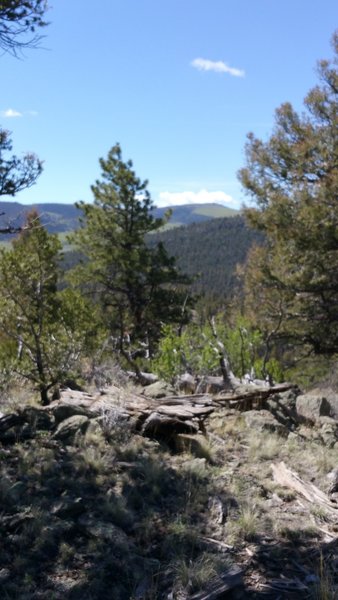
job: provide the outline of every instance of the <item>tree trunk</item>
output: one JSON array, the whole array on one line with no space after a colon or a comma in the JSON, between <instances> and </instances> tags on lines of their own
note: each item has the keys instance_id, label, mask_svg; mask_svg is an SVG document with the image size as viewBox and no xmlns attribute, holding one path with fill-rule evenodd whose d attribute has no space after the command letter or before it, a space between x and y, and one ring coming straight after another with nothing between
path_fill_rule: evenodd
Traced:
<instances>
[{"instance_id":1,"label":"tree trunk","mask_svg":"<svg viewBox=\"0 0 338 600\"><path fill-rule=\"evenodd\" d=\"M50 401L48 395L48 390L47 386L43 385L40 385L40 393L41 403L44 407L45 406L49 405Z\"/></svg>"}]
</instances>

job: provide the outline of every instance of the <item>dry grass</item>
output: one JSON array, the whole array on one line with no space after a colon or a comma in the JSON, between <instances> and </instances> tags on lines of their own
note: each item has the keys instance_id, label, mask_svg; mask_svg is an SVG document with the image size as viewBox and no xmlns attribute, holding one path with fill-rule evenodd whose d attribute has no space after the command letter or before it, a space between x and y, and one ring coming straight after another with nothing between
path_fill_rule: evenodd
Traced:
<instances>
[{"instance_id":1,"label":"dry grass","mask_svg":"<svg viewBox=\"0 0 338 600\"><path fill-rule=\"evenodd\" d=\"M165 445L133 433L113 412L101 415L101 427L95 422L85 435L79 435L69 446L56 441L46 434L0 449L2 476L0 480L0 534L13 515L21 514L23 520L6 537L5 548L0 549L0 568L11 568L11 582L7 592L9 600L39 593L41 570L52 579L57 572L74 578L73 600L111 598L118 600L139 598L146 580L147 586L142 596L148 600L164 600L172 592L175 598L186 598L202 587L216 574L227 569L228 557L217 550L217 542L212 552L201 543L204 536L234 546L229 553L232 561L259 573L260 561L271 544L275 565L288 577L288 562L292 552L308 569L312 551L322 545L320 527L327 529L331 526L319 506L307 507L305 500L299 501L296 492L275 484L272 479L271 462L283 461L308 481L312 481L325 491L326 475L336 463L335 451L293 434L287 439L274 434L253 432L246 427L242 416L231 412L222 420L219 416L207 424L208 438L202 441L203 457L196 458L195 452L173 453ZM335 592L335 576L324 555L318 570L318 582L308 588L316 599L333 600ZM257 553L249 564L248 547ZM0 578L0 597L6 597ZM221 518L214 507L221 505ZM54 597L49 589L48 598Z\"/></svg>"}]
</instances>

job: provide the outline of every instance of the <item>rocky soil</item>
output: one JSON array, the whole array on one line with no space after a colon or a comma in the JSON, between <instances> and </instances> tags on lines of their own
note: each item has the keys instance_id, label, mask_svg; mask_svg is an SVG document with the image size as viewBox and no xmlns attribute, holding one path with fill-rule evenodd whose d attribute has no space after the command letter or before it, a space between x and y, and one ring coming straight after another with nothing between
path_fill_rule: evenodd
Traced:
<instances>
[{"instance_id":1,"label":"rocky soil","mask_svg":"<svg viewBox=\"0 0 338 600\"><path fill-rule=\"evenodd\" d=\"M0 598L31 600L186 600L215 600L219 598L253 598L278 599L307 598L338 599L338 394L333 390L315 390L307 395L292 386L269 388L240 387L234 392L204 393L178 396L163 385L155 384L144 389L110 387L94 394L66 391L47 408L29 405L2 415L0 419L0 538Z\"/></svg>"}]
</instances>

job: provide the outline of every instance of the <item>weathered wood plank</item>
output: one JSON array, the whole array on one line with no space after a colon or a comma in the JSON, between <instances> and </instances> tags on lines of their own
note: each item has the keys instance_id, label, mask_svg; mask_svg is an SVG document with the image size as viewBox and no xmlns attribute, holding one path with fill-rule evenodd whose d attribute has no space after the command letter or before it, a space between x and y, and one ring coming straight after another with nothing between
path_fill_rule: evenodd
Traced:
<instances>
[{"instance_id":1,"label":"weathered wood plank","mask_svg":"<svg viewBox=\"0 0 338 600\"><path fill-rule=\"evenodd\" d=\"M291 489L306 498L310 503L317 504L324 508L327 512L336 518L338 517L338 505L332 502L329 497L312 483L303 481L296 473L286 467L285 462L279 462L281 463L271 465L274 479L278 484Z\"/></svg>"}]
</instances>

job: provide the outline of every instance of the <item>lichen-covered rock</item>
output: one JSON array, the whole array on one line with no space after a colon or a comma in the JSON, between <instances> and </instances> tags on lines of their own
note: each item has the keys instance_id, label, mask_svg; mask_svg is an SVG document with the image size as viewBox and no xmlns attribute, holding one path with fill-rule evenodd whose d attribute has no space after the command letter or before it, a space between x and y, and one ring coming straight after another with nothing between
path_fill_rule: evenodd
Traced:
<instances>
[{"instance_id":1,"label":"lichen-covered rock","mask_svg":"<svg viewBox=\"0 0 338 600\"><path fill-rule=\"evenodd\" d=\"M182 392L186 394L194 394L196 390L196 381L194 377L189 373L184 373L177 378L177 386L180 392Z\"/></svg>"},{"instance_id":2,"label":"lichen-covered rock","mask_svg":"<svg viewBox=\"0 0 338 600\"><path fill-rule=\"evenodd\" d=\"M251 410L244 413L244 417L247 427L254 429L261 432L266 431L277 433L283 436L288 436L288 430L286 426L281 423L267 410Z\"/></svg>"},{"instance_id":3,"label":"lichen-covered rock","mask_svg":"<svg viewBox=\"0 0 338 600\"><path fill-rule=\"evenodd\" d=\"M318 422L319 427L320 425L320 437L325 446L331 448L335 447L335 445L338 441L338 421L332 418L324 416L325 417L319 417Z\"/></svg>"},{"instance_id":4,"label":"lichen-covered rock","mask_svg":"<svg viewBox=\"0 0 338 600\"><path fill-rule=\"evenodd\" d=\"M169 384L163 381L158 381L145 387L143 391L144 395L151 398L162 398L168 396L175 395L175 389Z\"/></svg>"},{"instance_id":5,"label":"lichen-covered rock","mask_svg":"<svg viewBox=\"0 0 338 600\"><path fill-rule=\"evenodd\" d=\"M330 404L325 396L321 393L310 392L312 393L303 394L297 397L296 404L296 408L298 419L302 422L310 424L314 424L318 421L319 417L326 416L331 417L331 408Z\"/></svg>"},{"instance_id":6,"label":"lichen-covered rock","mask_svg":"<svg viewBox=\"0 0 338 600\"><path fill-rule=\"evenodd\" d=\"M315 394L322 395L330 405L330 416L338 421L338 394L336 390L329 387L325 388L317 389L315 389L310 393Z\"/></svg>"},{"instance_id":7,"label":"lichen-covered rock","mask_svg":"<svg viewBox=\"0 0 338 600\"><path fill-rule=\"evenodd\" d=\"M67 419L73 416L78 415L89 417L93 416L93 413L90 408L80 404L74 403L76 404L64 403L60 403L53 406L49 407L52 414L55 419L56 425Z\"/></svg>"},{"instance_id":8,"label":"lichen-covered rock","mask_svg":"<svg viewBox=\"0 0 338 600\"><path fill-rule=\"evenodd\" d=\"M86 431L90 422L89 418L83 415L75 415L61 422L54 433L52 437L56 440L71 444L74 440L77 433L82 433L83 435Z\"/></svg>"}]
</instances>

